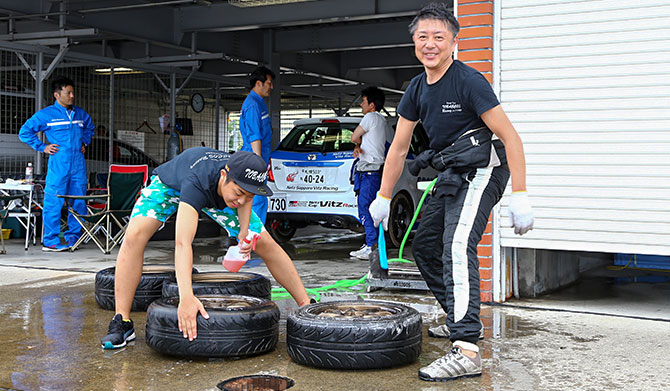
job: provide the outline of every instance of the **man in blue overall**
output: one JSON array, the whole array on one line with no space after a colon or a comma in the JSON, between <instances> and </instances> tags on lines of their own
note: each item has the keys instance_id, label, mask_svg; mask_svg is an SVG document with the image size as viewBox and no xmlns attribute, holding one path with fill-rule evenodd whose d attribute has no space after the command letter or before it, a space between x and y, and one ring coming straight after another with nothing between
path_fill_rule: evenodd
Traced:
<instances>
[{"instance_id":1,"label":"man in blue overall","mask_svg":"<svg viewBox=\"0 0 670 391\"><path fill-rule=\"evenodd\" d=\"M271 151L272 135L272 130L271 121L268 109L264 99L270 96L273 88L273 81L275 74L269 69L263 66L260 66L250 74L250 85L251 91L243 103L241 111L240 124L240 131L243 138L243 145L241 150L253 152L262 157L264 161L268 164ZM266 222L268 203L266 196L256 195L253 200L253 210L263 223Z\"/></svg>"},{"instance_id":2,"label":"man in blue overall","mask_svg":"<svg viewBox=\"0 0 670 391\"><path fill-rule=\"evenodd\" d=\"M51 84L56 103L37 112L20 128L19 139L35 150L49 155L43 206L43 224L44 228L43 251L66 251L81 237L81 226L71 214L68 218L68 228L64 235L67 245L60 243L60 217L64 201L56 195L85 195L87 184L87 177L84 153L86 147L90 144L95 128L89 115L82 109L74 105L74 81L65 77L56 77ZM83 200L75 200L72 207L80 214L86 214L86 207ZM48 140L46 144L37 137L37 132L43 132Z\"/></svg>"}]
</instances>

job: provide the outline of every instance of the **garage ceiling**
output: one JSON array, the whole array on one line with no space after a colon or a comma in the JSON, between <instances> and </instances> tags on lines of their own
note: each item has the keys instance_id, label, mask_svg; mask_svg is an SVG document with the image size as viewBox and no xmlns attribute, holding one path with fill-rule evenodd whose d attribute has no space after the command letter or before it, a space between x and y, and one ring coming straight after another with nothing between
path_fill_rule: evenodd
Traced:
<instances>
[{"instance_id":1,"label":"garage ceiling","mask_svg":"<svg viewBox=\"0 0 670 391\"><path fill-rule=\"evenodd\" d=\"M346 103L360 91L360 84L374 84L386 89L389 103L397 102L408 81L423 69L414 56L407 27L417 10L430 1L423 0L122 0L0 0L0 42L55 45L67 38L70 53L80 53L181 68L188 70L195 64L199 72L223 77L230 84L246 85L246 76L259 63L268 64L278 60L280 64L282 95L311 95L343 99Z\"/></svg>"}]
</instances>

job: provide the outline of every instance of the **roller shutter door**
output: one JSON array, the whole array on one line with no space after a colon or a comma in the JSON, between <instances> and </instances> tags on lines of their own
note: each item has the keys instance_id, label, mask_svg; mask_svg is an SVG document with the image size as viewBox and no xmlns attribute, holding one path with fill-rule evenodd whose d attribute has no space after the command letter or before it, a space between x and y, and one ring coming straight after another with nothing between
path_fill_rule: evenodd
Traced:
<instances>
[{"instance_id":1,"label":"roller shutter door","mask_svg":"<svg viewBox=\"0 0 670 391\"><path fill-rule=\"evenodd\" d=\"M615 252L670 255L670 4L667 0L589 1L561 0L499 0L499 95L503 106L524 141L527 163L528 186L536 217L535 231L519 238L508 227L508 195L502 201L500 225L501 245L507 247Z\"/></svg>"}]
</instances>

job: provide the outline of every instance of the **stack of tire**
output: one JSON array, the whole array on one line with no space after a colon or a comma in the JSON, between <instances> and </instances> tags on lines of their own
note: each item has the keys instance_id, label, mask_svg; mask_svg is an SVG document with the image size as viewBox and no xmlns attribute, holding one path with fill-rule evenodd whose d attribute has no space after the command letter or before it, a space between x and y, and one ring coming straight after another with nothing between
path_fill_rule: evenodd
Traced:
<instances>
[{"instance_id":1,"label":"stack of tire","mask_svg":"<svg viewBox=\"0 0 670 391\"><path fill-rule=\"evenodd\" d=\"M207 311L209 320L197 315L197 338L192 341L185 339L179 330L177 312L179 297L177 281L174 277L164 283L162 291L163 298L152 303L147 310L146 341L151 348L162 354L183 357L245 357L265 353L274 349L278 343L280 310L271 300L271 282L261 274L249 273L205 272L192 275L192 289Z\"/></svg>"},{"instance_id":2,"label":"stack of tire","mask_svg":"<svg viewBox=\"0 0 670 391\"><path fill-rule=\"evenodd\" d=\"M143 266L142 274L133 301L131 311L145 311L152 302L162 297L162 291L164 282L175 278L175 270L174 265L164 264L148 264ZM102 270L96 273L95 282L95 300L102 309L115 310L114 290L115 280L115 267L111 267ZM193 273L199 273L194 267Z\"/></svg>"},{"instance_id":3,"label":"stack of tire","mask_svg":"<svg viewBox=\"0 0 670 391\"><path fill-rule=\"evenodd\" d=\"M209 320L197 315L197 338L189 342L179 330L177 311L180 302L173 265L146 265L133 303L133 311L147 310L146 343L159 353L182 357L241 357L257 355L274 350L278 342L280 312L276 304L270 301L271 282L260 274L217 272L198 273L194 268L192 283L194 293L200 300L209 314ZM297 363L319 368L340 369L377 369L409 364L415 361L421 352L421 316L416 310L398 303L375 301L336 301L307 305L290 314L287 320L287 346L290 357ZM100 271L96 276L96 300L102 308L114 309L114 267Z\"/></svg>"}]
</instances>

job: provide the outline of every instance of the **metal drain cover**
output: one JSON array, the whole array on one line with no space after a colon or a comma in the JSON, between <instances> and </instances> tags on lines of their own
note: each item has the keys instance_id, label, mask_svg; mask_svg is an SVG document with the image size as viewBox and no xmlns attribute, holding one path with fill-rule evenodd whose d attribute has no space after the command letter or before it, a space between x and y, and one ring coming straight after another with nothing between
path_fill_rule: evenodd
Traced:
<instances>
[{"instance_id":1,"label":"metal drain cover","mask_svg":"<svg viewBox=\"0 0 670 391\"><path fill-rule=\"evenodd\" d=\"M283 391L293 386L295 383L292 379L280 376L266 375L249 375L229 379L222 382L217 385L218 388L223 391Z\"/></svg>"}]
</instances>

